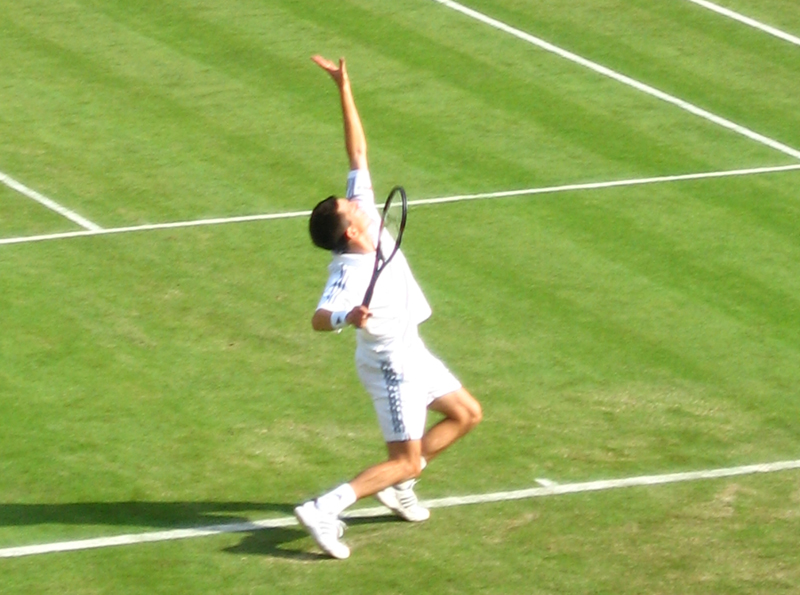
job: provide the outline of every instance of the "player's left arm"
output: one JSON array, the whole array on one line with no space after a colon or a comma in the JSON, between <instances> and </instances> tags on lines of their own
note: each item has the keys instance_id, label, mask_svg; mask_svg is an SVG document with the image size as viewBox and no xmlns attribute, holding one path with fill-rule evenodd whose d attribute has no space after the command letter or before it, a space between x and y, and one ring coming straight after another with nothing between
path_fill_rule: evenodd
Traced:
<instances>
[{"instance_id":1,"label":"player's left arm","mask_svg":"<svg viewBox=\"0 0 800 595\"><path fill-rule=\"evenodd\" d=\"M367 169L367 145L362 123L354 99L344 58L340 58L338 66L333 62L316 54L312 59L315 63L328 73L337 85L340 97L344 125L345 143L351 170L360 169Z\"/></svg>"}]
</instances>

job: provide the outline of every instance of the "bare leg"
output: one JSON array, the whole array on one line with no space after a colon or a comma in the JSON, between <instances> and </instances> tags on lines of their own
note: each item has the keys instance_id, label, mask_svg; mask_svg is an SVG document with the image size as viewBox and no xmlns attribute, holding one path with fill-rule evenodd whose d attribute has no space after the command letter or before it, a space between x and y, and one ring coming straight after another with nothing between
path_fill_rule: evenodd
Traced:
<instances>
[{"instance_id":1,"label":"bare leg","mask_svg":"<svg viewBox=\"0 0 800 595\"><path fill-rule=\"evenodd\" d=\"M478 424L482 418L481 406L464 387L435 400L428 409L442 413L445 417L427 431L421 440L387 442L388 460L369 467L357 475L354 479L317 499L318 505L337 514L357 500L373 495L388 487L396 485L407 480L417 478L421 472L421 459L431 460Z\"/></svg>"},{"instance_id":2,"label":"bare leg","mask_svg":"<svg viewBox=\"0 0 800 595\"><path fill-rule=\"evenodd\" d=\"M480 403L463 387L438 399L429 405L429 409L444 414L444 418L428 430L422 439L421 454L428 462L477 425L482 420L482 411Z\"/></svg>"},{"instance_id":3,"label":"bare leg","mask_svg":"<svg viewBox=\"0 0 800 595\"><path fill-rule=\"evenodd\" d=\"M373 495L387 487L394 485L406 480L418 477L421 471L421 454L422 446L419 440L397 442L387 442L389 456L388 460L368 468L353 479L350 484L358 499Z\"/></svg>"}]
</instances>

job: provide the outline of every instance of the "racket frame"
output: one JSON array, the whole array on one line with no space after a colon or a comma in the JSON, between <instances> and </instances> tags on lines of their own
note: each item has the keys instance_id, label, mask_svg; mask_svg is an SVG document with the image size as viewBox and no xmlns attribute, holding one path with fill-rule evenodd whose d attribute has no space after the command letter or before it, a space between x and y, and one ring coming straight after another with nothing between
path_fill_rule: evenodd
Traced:
<instances>
[{"instance_id":1,"label":"racket frame","mask_svg":"<svg viewBox=\"0 0 800 595\"><path fill-rule=\"evenodd\" d=\"M383 208L376 249L375 261L372 274L371 279L361 305L368 308L373 297L375 286L380 275L399 250L403 235L407 219L408 204L407 197L405 190L402 186L397 185L390 191ZM394 245L390 254L386 258L383 254L382 245L386 221L389 213L398 195L400 199L401 214L397 237L393 238Z\"/></svg>"}]
</instances>

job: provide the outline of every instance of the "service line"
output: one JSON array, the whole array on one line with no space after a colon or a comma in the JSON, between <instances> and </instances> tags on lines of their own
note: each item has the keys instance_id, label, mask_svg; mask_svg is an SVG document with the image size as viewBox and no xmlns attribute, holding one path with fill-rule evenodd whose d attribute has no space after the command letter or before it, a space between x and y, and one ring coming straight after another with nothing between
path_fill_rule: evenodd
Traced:
<instances>
[{"instance_id":1,"label":"service line","mask_svg":"<svg viewBox=\"0 0 800 595\"><path fill-rule=\"evenodd\" d=\"M475 200L484 200L510 197L602 189L652 184L777 173L800 170L800 164L787 165L686 174L583 183L485 193L468 194L426 199L410 200L409 205L416 206ZM310 215L310 210L300 211L175 222L140 225L116 228L109 228L7 238L0 238L0 246L92 236L128 233L225 224L306 217Z\"/></svg>"},{"instance_id":2,"label":"service line","mask_svg":"<svg viewBox=\"0 0 800 595\"><path fill-rule=\"evenodd\" d=\"M527 489L463 496L449 497L423 501L427 508L442 508L474 504L484 504L552 496L593 492L632 487L654 486L704 480L709 480L800 469L800 459L769 463L687 472L640 476L617 479L562 484L549 481L550 485ZM298 525L294 517L282 517L274 519L152 532L15 547L0 549L0 558L13 558L36 555L185 539L234 533L249 532ZM356 509L343 514L344 519L381 517L390 514L384 506Z\"/></svg>"}]
</instances>

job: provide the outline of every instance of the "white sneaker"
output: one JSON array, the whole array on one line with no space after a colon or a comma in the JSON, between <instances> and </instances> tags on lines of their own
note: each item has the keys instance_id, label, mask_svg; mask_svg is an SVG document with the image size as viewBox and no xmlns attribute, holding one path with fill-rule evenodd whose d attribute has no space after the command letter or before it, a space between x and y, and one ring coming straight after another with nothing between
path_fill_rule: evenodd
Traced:
<instances>
[{"instance_id":1,"label":"white sneaker","mask_svg":"<svg viewBox=\"0 0 800 595\"><path fill-rule=\"evenodd\" d=\"M427 520L430 516L430 511L419 504L418 499L412 488L416 482L412 480L386 488L374 495L382 504L391 510L398 516L410 522L419 522Z\"/></svg>"},{"instance_id":2,"label":"white sneaker","mask_svg":"<svg viewBox=\"0 0 800 595\"><path fill-rule=\"evenodd\" d=\"M347 559L350 554L350 548L339 540L344 534L344 523L335 515L322 512L317 507L314 501L310 501L295 508L294 513L299 522L310 534L322 550L329 555L338 559Z\"/></svg>"}]
</instances>

